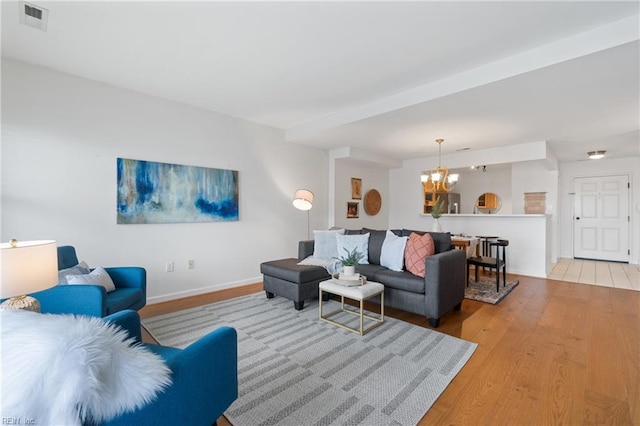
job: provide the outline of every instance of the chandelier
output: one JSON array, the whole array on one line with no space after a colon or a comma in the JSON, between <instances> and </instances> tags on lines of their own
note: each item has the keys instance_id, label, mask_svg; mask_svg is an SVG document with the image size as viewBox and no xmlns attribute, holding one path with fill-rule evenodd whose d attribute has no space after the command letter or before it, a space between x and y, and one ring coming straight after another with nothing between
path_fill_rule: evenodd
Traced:
<instances>
[{"instance_id":1,"label":"chandelier","mask_svg":"<svg viewBox=\"0 0 640 426\"><path fill-rule=\"evenodd\" d=\"M449 174L448 168L441 166L441 145L444 141L444 139L436 139L436 143L438 143L439 149L439 154L438 167L429 171L423 171L421 174L421 182L423 183L425 191L430 192L449 192L454 188L458 180L458 174Z\"/></svg>"}]
</instances>

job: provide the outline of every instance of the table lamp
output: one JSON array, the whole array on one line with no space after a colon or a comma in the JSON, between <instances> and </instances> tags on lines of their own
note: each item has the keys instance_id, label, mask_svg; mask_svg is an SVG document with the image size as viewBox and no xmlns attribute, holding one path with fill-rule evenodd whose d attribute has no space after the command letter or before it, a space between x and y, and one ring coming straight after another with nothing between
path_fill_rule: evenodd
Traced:
<instances>
[{"instance_id":1,"label":"table lamp","mask_svg":"<svg viewBox=\"0 0 640 426\"><path fill-rule=\"evenodd\" d=\"M57 246L56 241L31 241L19 242L12 239L10 243L0 243L0 299L9 298L0 305L0 309L21 309L40 312L40 303L34 298L26 294L50 288L58 283L57 263Z\"/></svg>"}]
</instances>

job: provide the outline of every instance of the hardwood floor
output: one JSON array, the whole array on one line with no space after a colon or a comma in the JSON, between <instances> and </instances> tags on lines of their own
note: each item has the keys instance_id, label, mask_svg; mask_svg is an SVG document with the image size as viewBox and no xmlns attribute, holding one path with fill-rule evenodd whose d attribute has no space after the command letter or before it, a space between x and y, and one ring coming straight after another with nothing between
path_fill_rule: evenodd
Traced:
<instances>
[{"instance_id":1,"label":"hardwood floor","mask_svg":"<svg viewBox=\"0 0 640 426\"><path fill-rule=\"evenodd\" d=\"M615 262L598 261L577 259L561 258L553 267L552 271L548 278L558 280L575 282L579 283L626 289L640 291L640 265Z\"/></svg>"},{"instance_id":2,"label":"hardwood floor","mask_svg":"<svg viewBox=\"0 0 640 426\"><path fill-rule=\"evenodd\" d=\"M419 425L463 424L512 425L580 425L601 424L640 425L640 292L615 288L511 275L520 280L520 285L497 306L464 299L461 311L448 314L443 317L438 331L478 343L478 348L470 360L421 421ZM141 312L143 318L260 291L261 283L146 307ZM396 318L428 328L425 317L387 308L385 313ZM229 425L222 417L217 424Z\"/></svg>"}]
</instances>

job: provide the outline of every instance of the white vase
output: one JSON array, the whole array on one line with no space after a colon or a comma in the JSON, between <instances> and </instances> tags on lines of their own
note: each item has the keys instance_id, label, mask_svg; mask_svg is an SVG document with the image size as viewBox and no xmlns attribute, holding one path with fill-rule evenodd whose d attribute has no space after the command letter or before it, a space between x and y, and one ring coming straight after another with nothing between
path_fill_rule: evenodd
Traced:
<instances>
[{"instance_id":1,"label":"white vase","mask_svg":"<svg viewBox=\"0 0 640 426\"><path fill-rule=\"evenodd\" d=\"M434 221L432 227L432 232L443 232L443 230L438 218L434 218Z\"/></svg>"},{"instance_id":2,"label":"white vase","mask_svg":"<svg viewBox=\"0 0 640 426\"><path fill-rule=\"evenodd\" d=\"M355 273L355 266L345 266L344 265L343 270L344 275L354 275Z\"/></svg>"}]
</instances>

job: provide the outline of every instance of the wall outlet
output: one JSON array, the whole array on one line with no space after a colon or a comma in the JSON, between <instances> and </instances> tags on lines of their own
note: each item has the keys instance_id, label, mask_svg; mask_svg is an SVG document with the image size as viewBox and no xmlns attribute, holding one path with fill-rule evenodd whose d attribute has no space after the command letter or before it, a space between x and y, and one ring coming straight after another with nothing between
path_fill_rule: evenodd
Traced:
<instances>
[{"instance_id":1,"label":"wall outlet","mask_svg":"<svg viewBox=\"0 0 640 426\"><path fill-rule=\"evenodd\" d=\"M188 260L188 269L194 269L195 267L195 261L193 260Z\"/></svg>"},{"instance_id":2,"label":"wall outlet","mask_svg":"<svg viewBox=\"0 0 640 426\"><path fill-rule=\"evenodd\" d=\"M172 261L167 261L165 267L165 271L168 272L173 272L174 270L174 262Z\"/></svg>"}]
</instances>

